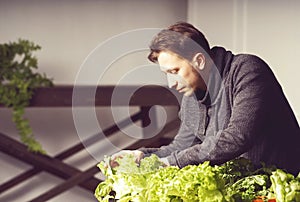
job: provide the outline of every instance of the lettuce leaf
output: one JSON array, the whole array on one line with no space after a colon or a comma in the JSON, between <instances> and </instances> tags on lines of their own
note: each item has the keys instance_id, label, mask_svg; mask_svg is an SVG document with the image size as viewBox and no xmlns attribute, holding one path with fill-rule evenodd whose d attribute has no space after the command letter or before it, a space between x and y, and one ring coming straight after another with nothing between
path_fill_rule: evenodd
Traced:
<instances>
[{"instance_id":1,"label":"lettuce leaf","mask_svg":"<svg viewBox=\"0 0 300 202\"><path fill-rule=\"evenodd\" d=\"M271 191L270 196L276 198L276 201L281 202L299 202L300 200L300 172L296 178L291 174L287 173L280 169L275 170L270 177L272 184L270 188Z\"/></svg>"},{"instance_id":2,"label":"lettuce leaf","mask_svg":"<svg viewBox=\"0 0 300 202\"><path fill-rule=\"evenodd\" d=\"M296 177L279 169L272 167L263 167L259 169L255 169L249 160L243 158L231 160L220 166L211 166L208 161L198 165L189 165L181 169L175 166L164 167L164 165L157 156L153 154L149 157L142 159L139 164L135 162L134 156L128 155L118 159L119 166L113 169L109 165L110 157L105 157L103 161L97 164L101 171L106 177L105 181L100 183L95 191L95 197L101 202L107 202L111 200L116 200L119 202L191 202L197 201L206 202L250 202L258 196L264 196L266 202L268 198L276 198L276 202L300 202L300 174Z\"/></svg>"}]
</instances>

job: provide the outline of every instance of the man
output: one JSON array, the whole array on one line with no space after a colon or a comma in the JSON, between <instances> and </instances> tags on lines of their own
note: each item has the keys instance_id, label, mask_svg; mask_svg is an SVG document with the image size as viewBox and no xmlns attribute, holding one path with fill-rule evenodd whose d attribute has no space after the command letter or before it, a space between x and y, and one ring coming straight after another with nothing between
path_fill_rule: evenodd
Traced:
<instances>
[{"instance_id":1,"label":"man","mask_svg":"<svg viewBox=\"0 0 300 202\"><path fill-rule=\"evenodd\" d=\"M169 86L184 94L180 111L181 125L178 133L170 144L159 148L144 148L133 151L122 151L112 156L112 164L117 163L113 160L127 152L135 155L138 162L144 155L157 154L166 165L175 165L182 167L191 164L198 164L208 160L213 164L221 164L227 161L241 156L249 159L258 166L261 162L284 169L291 173L296 174L300 171L300 133L299 126L290 106L279 84L271 70L265 62L256 56L244 54L235 55L221 47L210 48L208 43L203 34L190 24L182 22L173 25L157 34L154 38L150 46L149 60L160 65L161 70L166 74Z\"/></svg>"}]
</instances>

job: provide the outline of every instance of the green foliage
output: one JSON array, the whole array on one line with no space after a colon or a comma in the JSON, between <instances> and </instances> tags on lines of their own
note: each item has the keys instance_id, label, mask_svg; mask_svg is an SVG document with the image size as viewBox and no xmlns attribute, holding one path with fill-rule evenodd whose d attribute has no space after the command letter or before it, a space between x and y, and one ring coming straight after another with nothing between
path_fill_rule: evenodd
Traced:
<instances>
[{"instance_id":1,"label":"green foliage","mask_svg":"<svg viewBox=\"0 0 300 202\"><path fill-rule=\"evenodd\" d=\"M133 174L131 173L138 174L136 173L144 174L151 173L155 171L164 166L164 165L159 159L156 155L152 155L146 158L143 158L138 165L138 163L136 163L135 158L133 155L126 155L122 158L117 159L117 161L119 165L114 170L117 172L122 173L126 173Z\"/></svg>"},{"instance_id":2,"label":"green foliage","mask_svg":"<svg viewBox=\"0 0 300 202\"><path fill-rule=\"evenodd\" d=\"M40 143L35 140L28 120L24 116L24 108L29 105L29 102L33 95L36 87L51 86L53 82L44 75L42 75L35 71L38 68L37 63L37 58L31 54L34 52L42 48L41 47L27 40L18 39L18 42L13 42L1 44L0 45L0 103L13 110L13 120L18 130L22 142L27 145L29 150L36 152L45 153Z\"/></svg>"},{"instance_id":3,"label":"green foliage","mask_svg":"<svg viewBox=\"0 0 300 202\"><path fill-rule=\"evenodd\" d=\"M185 201L189 202L196 201L225 202L225 199L222 193L224 186L224 181L218 173L218 169L209 165L209 161L197 166L187 166L181 169L177 167L173 166L164 167L163 164L157 156L153 154L149 157L142 159L139 165L135 162L133 155L124 156L119 162L119 167L112 168L109 166L109 159L105 159L98 165L100 169L107 178L105 181L99 184L95 191L96 198L100 201L109 201L109 199L117 199L120 201L132 201L145 202L149 201L158 202L181 202ZM123 167L130 167L127 169Z\"/></svg>"},{"instance_id":4,"label":"green foliage","mask_svg":"<svg viewBox=\"0 0 300 202\"><path fill-rule=\"evenodd\" d=\"M125 156L118 162L120 167L111 168L109 165L109 157L105 157L103 161L98 164L99 168L106 177L105 181L100 183L95 191L95 197L101 202L108 202L112 200L131 202L191 202L195 201L208 202L251 202L255 199L261 197L264 202L275 198L279 202L300 202L300 174L296 177L279 169L272 167L264 167L257 169L256 170L251 162L243 158L235 159L218 166L211 166L208 161L198 165L189 165L181 169L174 166L163 167L158 157L154 155L142 159L140 165L136 164L134 156ZM143 170L148 163L146 171Z\"/></svg>"},{"instance_id":5,"label":"green foliage","mask_svg":"<svg viewBox=\"0 0 300 202\"><path fill-rule=\"evenodd\" d=\"M278 169L279 170L274 171L271 176L270 179L272 183L271 188L270 187L271 192L270 194L271 196L276 198L276 201L281 202L299 202L300 200L300 172L297 177Z\"/></svg>"}]
</instances>

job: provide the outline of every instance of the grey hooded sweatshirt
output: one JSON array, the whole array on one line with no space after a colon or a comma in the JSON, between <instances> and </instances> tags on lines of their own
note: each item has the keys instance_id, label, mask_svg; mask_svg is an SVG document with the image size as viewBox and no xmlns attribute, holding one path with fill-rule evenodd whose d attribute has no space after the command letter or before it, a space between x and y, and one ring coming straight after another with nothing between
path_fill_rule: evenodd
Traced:
<instances>
[{"instance_id":1,"label":"grey hooded sweatshirt","mask_svg":"<svg viewBox=\"0 0 300 202\"><path fill-rule=\"evenodd\" d=\"M181 168L187 165L201 163L205 161L209 161L213 164L221 164L227 161L241 156L250 159L254 164L259 165L261 161L269 165L274 165L291 173L296 174L300 171L300 130L295 116L284 94L280 85L268 65L257 56L245 54L234 55L230 52L220 47L214 47L211 51L211 58L213 63L205 95L199 100L195 96L187 97L183 97L179 114L181 121L180 129L172 142L168 145L157 148L144 148L139 150L144 152L146 156L153 153L161 157L165 157L171 165L176 165Z\"/></svg>"}]
</instances>

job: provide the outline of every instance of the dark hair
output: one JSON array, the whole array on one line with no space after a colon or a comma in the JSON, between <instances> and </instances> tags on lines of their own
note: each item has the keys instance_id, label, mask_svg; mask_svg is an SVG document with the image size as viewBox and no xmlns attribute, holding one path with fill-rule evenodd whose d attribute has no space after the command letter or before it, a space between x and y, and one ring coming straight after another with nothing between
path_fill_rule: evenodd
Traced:
<instances>
[{"instance_id":1,"label":"dark hair","mask_svg":"<svg viewBox=\"0 0 300 202\"><path fill-rule=\"evenodd\" d=\"M158 55L162 51L170 51L192 62L192 59L196 53L200 52L206 55L209 55L210 49L209 44L204 35L197 29L192 25L188 23L184 22L179 22L173 25L172 25L166 29L164 29L155 36L151 42L150 47L150 54L148 55L148 59L156 64Z\"/></svg>"}]
</instances>

